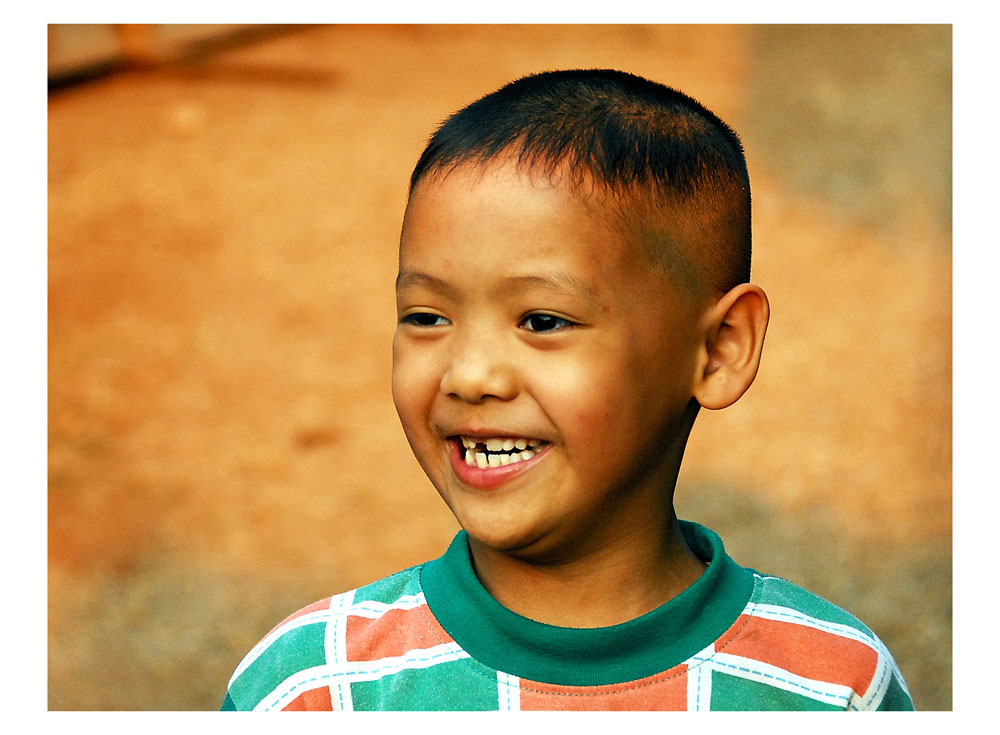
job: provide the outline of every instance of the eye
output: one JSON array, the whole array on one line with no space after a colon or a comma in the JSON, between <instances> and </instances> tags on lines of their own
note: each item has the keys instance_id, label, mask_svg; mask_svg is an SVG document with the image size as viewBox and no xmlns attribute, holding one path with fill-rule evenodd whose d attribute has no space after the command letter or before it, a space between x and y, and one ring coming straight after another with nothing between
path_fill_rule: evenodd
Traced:
<instances>
[{"instance_id":1,"label":"eye","mask_svg":"<svg viewBox=\"0 0 1000 735\"><path fill-rule=\"evenodd\" d=\"M448 319L438 314L427 312L415 312L404 317L399 321L403 324L408 324L419 327L426 327L445 326L449 324Z\"/></svg>"},{"instance_id":2,"label":"eye","mask_svg":"<svg viewBox=\"0 0 1000 735\"><path fill-rule=\"evenodd\" d=\"M533 313L525 316L519 326L529 331L540 333L559 331L576 326L574 322L551 314L543 313Z\"/></svg>"}]
</instances>

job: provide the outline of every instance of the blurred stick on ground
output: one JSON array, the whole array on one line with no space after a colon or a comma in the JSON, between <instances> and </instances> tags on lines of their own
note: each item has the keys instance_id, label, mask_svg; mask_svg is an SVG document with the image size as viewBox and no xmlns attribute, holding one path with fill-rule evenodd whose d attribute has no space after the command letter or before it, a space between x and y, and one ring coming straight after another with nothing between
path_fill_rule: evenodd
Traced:
<instances>
[{"instance_id":1,"label":"blurred stick on ground","mask_svg":"<svg viewBox=\"0 0 1000 735\"><path fill-rule=\"evenodd\" d=\"M620 67L680 88L704 102L742 133L754 188L754 278L771 297L772 320L758 381L735 407L698 417L676 496L680 514L715 527L741 563L791 578L857 613L888 642L922 709L951 708L951 29L945 26L455 26L191 27L54 26L50 28L49 171L49 705L51 709L216 709L240 656L277 621L300 606L441 554L457 526L411 457L388 395L396 245L409 172L432 128L448 113L517 76L543 69L584 66Z\"/></svg>"}]
</instances>

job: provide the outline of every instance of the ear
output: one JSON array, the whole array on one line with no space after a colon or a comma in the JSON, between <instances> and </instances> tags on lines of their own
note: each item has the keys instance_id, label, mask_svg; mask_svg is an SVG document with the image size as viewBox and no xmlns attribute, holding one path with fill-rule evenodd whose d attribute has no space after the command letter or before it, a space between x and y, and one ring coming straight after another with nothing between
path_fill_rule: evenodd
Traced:
<instances>
[{"instance_id":1,"label":"ear","mask_svg":"<svg viewBox=\"0 0 1000 735\"><path fill-rule=\"evenodd\" d=\"M693 395L701 406L708 409L721 409L735 403L747 390L757 374L766 330L769 319L769 304L765 293L760 287L744 282L727 293L705 313L702 324L702 346L699 354Z\"/></svg>"}]
</instances>

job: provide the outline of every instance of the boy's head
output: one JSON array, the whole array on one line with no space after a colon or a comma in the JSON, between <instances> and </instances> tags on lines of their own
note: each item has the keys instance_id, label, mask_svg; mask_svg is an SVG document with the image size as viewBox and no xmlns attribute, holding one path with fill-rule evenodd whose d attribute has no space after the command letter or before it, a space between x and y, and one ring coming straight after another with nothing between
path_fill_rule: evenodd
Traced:
<instances>
[{"instance_id":1,"label":"boy's head","mask_svg":"<svg viewBox=\"0 0 1000 735\"><path fill-rule=\"evenodd\" d=\"M579 194L600 197L627 237L645 245L647 253L680 283L696 293L721 294L750 279L751 242L750 185L741 142L729 126L693 99L674 89L624 72L609 70L571 70L542 73L519 79L465 107L442 123L417 162L410 181L410 195L422 180L470 163L482 168L500 160L515 160L519 169L571 187Z\"/></svg>"},{"instance_id":2,"label":"boy's head","mask_svg":"<svg viewBox=\"0 0 1000 735\"><path fill-rule=\"evenodd\" d=\"M722 122L680 94L619 72L558 72L526 78L480 100L449 119L434 136L415 169L401 237L397 300L399 320L393 346L393 395L405 433L421 465L476 545L547 562L589 554L625 538L653 543L672 518L672 492L687 436L700 406L719 408L736 400L754 379L767 319L766 297L746 281L749 264L749 188L738 139Z\"/></svg>"}]
</instances>

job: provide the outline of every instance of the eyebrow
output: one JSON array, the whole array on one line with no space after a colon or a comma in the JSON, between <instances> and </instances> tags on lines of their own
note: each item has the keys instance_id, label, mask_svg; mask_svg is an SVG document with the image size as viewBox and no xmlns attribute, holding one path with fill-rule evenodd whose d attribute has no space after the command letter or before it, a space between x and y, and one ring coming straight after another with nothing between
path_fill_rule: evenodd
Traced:
<instances>
[{"instance_id":1,"label":"eyebrow","mask_svg":"<svg viewBox=\"0 0 1000 735\"><path fill-rule=\"evenodd\" d=\"M496 295L514 294L532 289L541 289L555 293L584 298L591 301L601 303L600 292L595 284L562 272L554 271L549 273L507 277ZM401 271L396 278L396 292L406 288L422 287L431 289L451 298L458 297L456 288L444 280L426 273L414 271Z\"/></svg>"},{"instance_id":2,"label":"eyebrow","mask_svg":"<svg viewBox=\"0 0 1000 735\"><path fill-rule=\"evenodd\" d=\"M512 277L505 279L503 291L515 293L531 289L540 289L560 294L567 294L571 296L581 297L591 301L600 302L600 292L596 285L588 281L580 279L566 273L554 271L547 273Z\"/></svg>"},{"instance_id":3,"label":"eyebrow","mask_svg":"<svg viewBox=\"0 0 1000 735\"><path fill-rule=\"evenodd\" d=\"M395 286L397 293L406 288L416 288L421 287L436 291L441 293L453 299L457 294L456 289L444 280L422 272L408 271L400 271L397 276Z\"/></svg>"}]
</instances>

